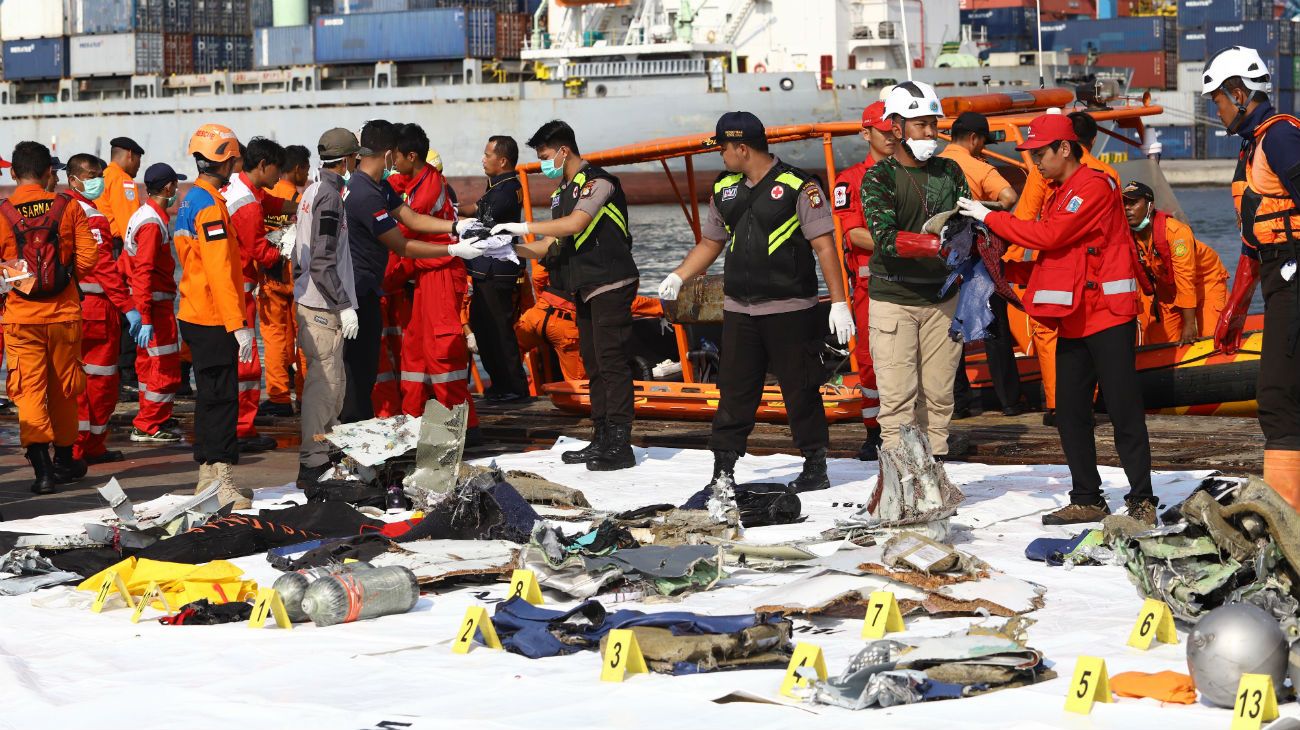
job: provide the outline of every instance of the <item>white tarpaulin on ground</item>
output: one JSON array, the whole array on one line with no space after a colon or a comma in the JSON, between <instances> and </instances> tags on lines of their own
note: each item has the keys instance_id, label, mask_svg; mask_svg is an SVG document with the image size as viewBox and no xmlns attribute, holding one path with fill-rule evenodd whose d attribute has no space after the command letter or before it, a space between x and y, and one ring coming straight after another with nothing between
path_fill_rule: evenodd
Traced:
<instances>
[{"instance_id":1,"label":"white tarpaulin on ground","mask_svg":"<svg viewBox=\"0 0 1300 730\"><path fill-rule=\"evenodd\" d=\"M1152 700L1118 699L1084 717L1063 712L1065 689L1079 655L1103 656L1110 672L1185 670L1185 642L1140 652L1125 645L1142 601L1119 567L1052 568L1023 558L1025 545L1037 536L1071 536L1077 529L1041 527L1039 514L1067 502L1068 472L1060 466L992 466L958 463L946 468L967 497L954 519L958 547L1012 577L1045 587L1044 608L1030 613L1029 645L1043 652L1061 679L973 698L857 712L818 706L791 706L777 694L783 671L751 670L689 676L633 675L620 685L599 682L601 658L594 652L536 660L478 647L465 656L449 650L466 608L504 598L506 583L425 593L410 614L326 628L303 623L292 630L250 630L242 624L169 628L148 620L133 625L120 603L98 615L87 610L92 595L58 588L0 601L0 728L69 727L195 728L286 727L350 730L365 728L614 728L743 727L747 730L801 728L1227 728L1231 712L1202 705L1164 707ZM712 456L706 451L639 449L636 469L598 474L559 461L567 443L550 450L496 457L502 469L523 469L582 490L597 510L615 511L663 502L681 503L708 480ZM875 465L836 459L830 463L831 490L802 495L805 523L748 530L746 540L760 544L812 538L863 502L875 477ZM616 607L721 614L749 612L757 599L822 567L811 566L770 573L738 569L714 589L671 604L620 603ZM862 648L861 620L796 619L795 640L821 645L833 676ZM737 468L738 481L789 481L799 472L799 460L788 455L743 458ZM1 529L51 533L74 532L85 522L111 514L99 511L0 524ZM1175 472L1156 475L1156 492L1166 504L1180 500L1205 473ZM967 628L978 618L928 619L917 614L901 636L936 636ZM268 587L278 574L261 554L232 561ZM1120 505L1125 486L1120 470L1102 469L1109 502ZM270 507L295 490L260 490L256 506ZM547 591L550 608L577 605ZM1286 703L1282 714L1299 715L1295 703Z\"/></svg>"}]
</instances>

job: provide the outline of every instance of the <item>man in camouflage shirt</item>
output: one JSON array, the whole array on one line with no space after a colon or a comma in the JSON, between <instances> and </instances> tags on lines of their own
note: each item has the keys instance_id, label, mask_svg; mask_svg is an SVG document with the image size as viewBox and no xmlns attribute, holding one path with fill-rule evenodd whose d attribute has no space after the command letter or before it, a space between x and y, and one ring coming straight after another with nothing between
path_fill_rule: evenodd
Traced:
<instances>
[{"instance_id":1,"label":"man in camouflage shirt","mask_svg":"<svg viewBox=\"0 0 1300 730\"><path fill-rule=\"evenodd\" d=\"M941 257L939 237L921 232L924 222L935 214L954 209L958 198L970 196L965 176L957 162L933 155L937 147L937 124L943 110L932 88L922 82L907 82L894 88L886 98L886 117L892 121L899 144L893 156L874 165L863 178L861 193L863 216L875 245L870 264L870 349L875 364L880 402L879 424L884 448L898 447L901 426L911 423L927 433L934 456L949 455L948 429L954 407L953 384L963 347L947 335L957 304L956 286L941 297L939 292L949 272Z\"/></svg>"}]
</instances>

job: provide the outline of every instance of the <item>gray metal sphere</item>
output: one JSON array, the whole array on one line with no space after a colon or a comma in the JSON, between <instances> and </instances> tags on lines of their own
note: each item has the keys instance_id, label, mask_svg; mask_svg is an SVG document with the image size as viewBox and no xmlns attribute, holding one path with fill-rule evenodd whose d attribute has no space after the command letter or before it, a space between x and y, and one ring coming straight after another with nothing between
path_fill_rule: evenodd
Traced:
<instances>
[{"instance_id":1,"label":"gray metal sphere","mask_svg":"<svg viewBox=\"0 0 1300 730\"><path fill-rule=\"evenodd\" d=\"M1236 603L1216 608L1200 619L1187 639L1187 659L1189 670L1197 689L1205 700L1218 707L1233 708L1237 688L1242 674L1271 674L1275 689L1281 690L1288 668L1288 647L1285 635L1276 620L1264 610L1250 604Z\"/></svg>"}]
</instances>

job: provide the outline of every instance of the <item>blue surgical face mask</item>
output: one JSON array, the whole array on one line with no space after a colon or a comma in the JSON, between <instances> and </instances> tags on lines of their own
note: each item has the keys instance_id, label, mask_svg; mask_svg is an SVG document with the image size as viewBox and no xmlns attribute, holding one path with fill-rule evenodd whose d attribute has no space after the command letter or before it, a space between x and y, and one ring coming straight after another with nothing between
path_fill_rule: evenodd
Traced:
<instances>
[{"instance_id":1,"label":"blue surgical face mask","mask_svg":"<svg viewBox=\"0 0 1300 730\"><path fill-rule=\"evenodd\" d=\"M557 165L555 159L549 159L540 161L541 172L546 178L553 179L561 178L565 170L563 165Z\"/></svg>"},{"instance_id":2,"label":"blue surgical face mask","mask_svg":"<svg viewBox=\"0 0 1300 730\"><path fill-rule=\"evenodd\" d=\"M167 203L165 208L169 209L175 205L178 195L174 194L167 199Z\"/></svg>"},{"instance_id":3,"label":"blue surgical face mask","mask_svg":"<svg viewBox=\"0 0 1300 730\"><path fill-rule=\"evenodd\" d=\"M1138 232L1145 230L1150 224L1152 220L1152 212L1149 208L1147 215L1143 220L1134 230Z\"/></svg>"},{"instance_id":4,"label":"blue surgical face mask","mask_svg":"<svg viewBox=\"0 0 1300 730\"><path fill-rule=\"evenodd\" d=\"M94 201L102 196L104 189L104 181L102 177L98 177L82 181L84 186L83 195L87 200Z\"/></svg>"}]
</instances>

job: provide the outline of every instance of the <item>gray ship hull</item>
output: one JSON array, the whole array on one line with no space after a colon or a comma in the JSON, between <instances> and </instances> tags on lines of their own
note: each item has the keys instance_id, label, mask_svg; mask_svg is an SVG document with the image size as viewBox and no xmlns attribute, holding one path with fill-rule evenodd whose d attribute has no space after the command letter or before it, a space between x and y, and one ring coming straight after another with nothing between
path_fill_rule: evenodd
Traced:
<instances>
[{"instance_id":1,"label":"gray ship hull","mask_svg":"<svg viewBox=\"0 0 1300 730\"><path fill-rule=\"evenodd\" d=\"M203 123L224 123L243 139L265 135L286 144L303 144L312 149L321 132L336 125L358 130L370 118L421 123L441 154L450 178L479 178L479 159L487 136L507 133L522 141L547 120L561 118L574 125L584 151L594 151L651 139L712 130L717 117L725 111L743 109L754 112L769 126L859 119L863 107L879 98L879 88L864 88L863 79L899 78L892 73L837 72L835 89L820 89L816 73L729 74L725 90L710 91L707 76L590 80L583 97L569 97L560 83L452 84L382 88L194 94L142 99L109 99L23 104L0 104L0 152L6 156L15 142L29 138L51 145L62 158L84 151L107 157L109 140L120 135L133 136L147 151L145 162L166 161L188 171L185 151L190 133ZM941 94L969 94L987 91L982 80L992 74L996 91L1032 88L1038 79L1030 69L917 69L917 79L938 82ZM825 166L821 143L784 144L777 152L790 163L815 171ZM841 140L834 145L837 167L856 162L865 154L865 145L857 140ZM709 178L721 168L717 155L699 157L696 170ZM660 171L659 163L619 168L632 173Z\"/></svg>"}]
</instances>

